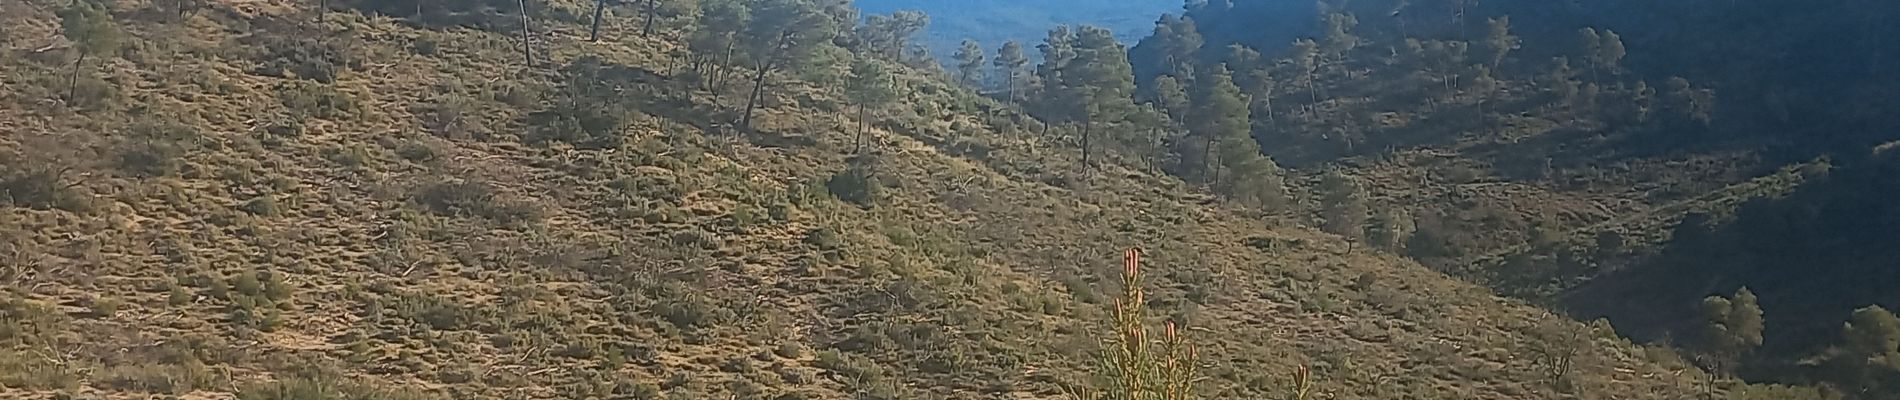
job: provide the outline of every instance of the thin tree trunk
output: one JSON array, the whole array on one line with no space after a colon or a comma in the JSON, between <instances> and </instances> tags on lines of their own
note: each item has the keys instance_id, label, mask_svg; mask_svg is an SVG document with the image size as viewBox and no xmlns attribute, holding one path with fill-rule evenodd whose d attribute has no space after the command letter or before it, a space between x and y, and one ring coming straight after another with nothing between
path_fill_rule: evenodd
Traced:
<instances>
[{"instance_id":1,"label":"thin tree trunk","mask_svg":"<svg viewBox=\"0 0 1900 400\"><path fill-rule=\"evenodd\" d=\"M531 22L527 5L527 0L518 0L518 6L521 13L521 21L523 26L521 30L522 44L525 66L529 68L533 68L533 56L531 44Z\"/></svg>"},{"instance_id":2,"label":"thin tree trunk","mask_svg":"<svg viewBox=\"0 0 1900 400\"><path fill-rule=\"evenodd\" d=\"M1201 164L1200 177L1211 185L1213 176L1212 165L1213 150L1218 142L1215 137L1211 135L1207 137L1203 151L1203 155Z\"/></svg>"},{"instance_id":3,"label":"thin tree trunk","mask_svg":"<svg viewBox=\"0 0 1900 400\"><path fill-rule=\"evenodd\" d=\"M768 61L767 63L760 65L753 79L754 86L747 100L740 124L741 128L747 131L752 130L752 118L758 104L762 99L767 73L772 67L772 63Z\"/></svg>"},{"instance_id":4,"label":"thin tree trunk","mask_svg":"<svg viewBox=\"0 0 1900 400\"><path fill-rule=\"evenodd\" d=\"M726 70L730 68L732 60L736 51L736 38L728 38L726 49L723 59L717 67L714 73L715 77L713 83L715 92L723 87L723 80Z\"/></svg>"},{"instance_id":5,"label":"thin tree trunk","mask_svg":"<svg viewBox=\"0 0 1900 400\"><path fill-rule=\"evenodd\" d=\"M1308 71L1309 89L1309 94L1310 100L1309 107L1311 116L1317 116L1317 108L1319 104L1319 98L1317 81L1317 77L1315 73Z\"/></svg>"},{"instance_id":6,"label":"thin tree trunk","mask_svg":"<svg viewBox=\"0 0 1900 400\"><path fill-rule=\"evenodd\" d=\"M1013 105L1016 105L1016 82L1017 78L1013 70L1008 78L1007 87L1007 98L1006 103Z\"/></svg>"},{"instance_id":7,"label":"thin tree trunk","mask_svg":"<svg viewBox=\"0 0 1900 400\"><path fill-rule=\"evenodd\" d=\"M73 65L69 83L69 92L66 100L70 103L76 100L76 92L78 76L80 72L80 69L87 55L87 52L81 50Z\"/></svg>"},{"instance_id":8,"label":"thin tree trunk","mask_svg":"<svg viewBox=\"0 0 1900 400\"><path fill-rule=\"evenodd\" d=\"M863 150L863 146L866 128L866 108L864 104L858 104L858 129L854 145L854 153L861 153Z\"/></svg>"},{"instance_id":9,"label":"thin tree trunk","mask_svg":"<svg viewBox=\"0 0 1900 400\"><path fill-rule=\"evenodd\" d=\"M647 5L645 19L642 34L644 36L651 36L653 32L655 24L655 17L657 13L657 8L659 4L659 0L648 0Z\"/></svg>"},{"instance_id":10,"label":"thin tree trunk","mask_svg":"<svg viewBox=\"0 0 1900 400\"><path fill-rule=\"evenodd\" d=\"M1272 88L1263 91L1264 110L1267 112L1267 119L1269 123L1275 122L1275 115L1272 102Z\"/></svg>"},{"instance_id":11,"label":"thin tree trunk","mask_svg":"<svg viewBox=\"0 0 1900 400\"><path fill-rule=\"evenodd\" d=\"M596 6L593 13L591 26L590 27L589 41L598 41L600 26L604 11L605 0L596 0Z\"/></svg>"},{"instance_id":12,"label":"thin tree trunk","mask_svg":"<svg viewBox=\"0 0 1900 400\"><path fill-rule=\"evenodd\" d=\"M1085 169L1091 167L1090 161L1091 155L1090 143L1092 135L1092 121L1084 122L1084 129L1081 136L1082 162Z\"/></svg>"},{"instance_id":13,"label":"thin tree trunk","mask_svg":"<svg viewBox=\"0 0 1900 400\"><path fill-rule=\"evenodd\" d=\"M1214 159L1219 153L1211 151L1213 147L1217 146L1219 141L1210 136L1209 149L1207 157L1212 161L1209 164L1211 169L1210 173L1212 178L1209 181L1209 187L1213 188L1218 186L1220 181L1220 172L1222 169L1218 160Z\"/></svg>"},{"instance_id":14,"label":"thin tree trunk","mask_svg":"<svg viewBox=\"0 0 1900 400\"><path fill-rule=\"evenodd\" d=\"M328 8L329 0L321 0L319 3L319 7L317 11L318 15L315 21L320 24L325 21L325 16L327 13Z\"/></svg>"}]
</instances>

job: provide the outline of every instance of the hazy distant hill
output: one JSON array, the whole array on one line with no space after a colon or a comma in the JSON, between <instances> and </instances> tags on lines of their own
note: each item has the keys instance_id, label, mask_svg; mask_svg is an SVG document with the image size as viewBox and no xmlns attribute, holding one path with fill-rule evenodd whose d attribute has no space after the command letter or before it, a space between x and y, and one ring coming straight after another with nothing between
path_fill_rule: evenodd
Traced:
<instances>
[{"instance_id":1,"label":"hazy distant hill","mask_svg":"<svg viewBox=\"0 0 1900 400\"><path fill-rule=\"evenodd\" d=\"M969 38L982 42L986 48L993 48L1005 41L1014 39L1029 44L1041 41L1050 27L1060 24L1090 24L1111 28L1123 41L1132 42L1151 33L1153 21L1162 13L1180 13L1182 2L1173 0L864 0L855 3L867 14L886 14L899 10L922 10L931 17L931 25L923 35L935 56L946 57L953 53L962 39Z\"/></svg>"}]
</instances>

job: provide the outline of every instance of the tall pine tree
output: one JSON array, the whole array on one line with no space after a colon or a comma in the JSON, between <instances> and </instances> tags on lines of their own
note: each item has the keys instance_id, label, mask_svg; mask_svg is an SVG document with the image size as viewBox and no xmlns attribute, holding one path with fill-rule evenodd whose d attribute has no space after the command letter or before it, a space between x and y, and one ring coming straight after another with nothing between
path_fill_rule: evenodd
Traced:
<instances>
[{"instance_id":1,"label":"tall pine tree","mask_svg":"<svg viewBox=\"0 0 1900 400\"><path fill-rule=\"evenodd\" d=\"M870 57L859 57L852 66L850 72L851 78L846 83L845 95L858 105L858 128L853 147L858 151L862 151L865 141L866 129L869 119L868 109L881 108L897 98L897 93L892 81L892 77L887 68L883 63Z\"/></svg>"},{"instance_id":2,"label":"tall pine tree","mask_svg":"<svg viewBox=\"0 0 1900 400\"><path fill-rule=\"evenodd\" d=\"M1074 32L1067 26L1056 26L1049 31L1043 43L1038 46L1043 61L1036 66L1037 87L1032 112L1044 122L1044 133L1047 134L1050 125L1065 124L1075 119L1076 112L1070 106L1074 103L1067 98L1068 82L1065 78L1066 71L1077 55L1075 47L1076 39Z\"/></svg>"},{"instance_id":3,"label":"tall pine tree","mask_svg":"<svg viewBox=\"0 0 1900 400\"><path fill-rule=\"evenodd\" d=\"M1028 77L1027 67L1029 62L1020 43L1013 40L1005 43L1000 47L992 63L996 68L998 76L1002 77L1005 88L1005 101L1012 104L1017 103L1020 99L1019 89Z\"/></svg>"},{"instance_id":4,"label":"tall pine tree","mask_svg":"<svg viewBox=\"0 0 1900 400\"><path fill-rule=\"evenodd\" d=\"M739 34L746 58L753 67L752 90L739 123L741 129L751 130L754 115L758 104L763 101L771 74L786 68L803 68L815 55L828 54L824 46L832 46L840 21L828 14L813 0L761 0L755 2L751 23Z\"/></svg>"},{"instance_id":5,"label":"tall pine tree","mask_svg":"<svg viewBox=\"0 0 1900 400\"><path fill-rule=\"evenodd\" d=\"M1126 119L1134 110L1133 98L1135 89L1132 68L1128 60L1125 48L1108 29L1091 26L1082 26L1076 37L1075 56L1062 77L1069 101L1076 102L1074 107L1082 127L1081 137L1082 161L1085 166L1090 166L1097 136Z\"/></svg>"},{"instance_id":6,"label":"tall pine tree","mask_svg":"<svg viewBox=\"0 0 1900 400\"><path fill-rule=\"evenodd\" d=\"M1189 133L1201 142L1200 154L1196 157L1199 164L1198 177L1203 183L1221 189L1221 172L1226 166L1245 161L1234 158L1243 158L1250 153L1257 156L1260 149L1250 136L1251 122L1246 97L1232 81L1231 73L1223 63L1213 68L1197 87L1188 121Z\"/></svg>"},{"instance_id":7,"label":"tall pine tree","mask_svg":"<svg viewBox=\"0 0 1900 400\"><path fill-rule=\"evenodd\" d=\"M958 81L966 86L975 87L981 84L981 74L985 59L984 50L978 42L968 39L963 40L959 49L953 56L957 63Z\"/></svg>"}]
</instances>

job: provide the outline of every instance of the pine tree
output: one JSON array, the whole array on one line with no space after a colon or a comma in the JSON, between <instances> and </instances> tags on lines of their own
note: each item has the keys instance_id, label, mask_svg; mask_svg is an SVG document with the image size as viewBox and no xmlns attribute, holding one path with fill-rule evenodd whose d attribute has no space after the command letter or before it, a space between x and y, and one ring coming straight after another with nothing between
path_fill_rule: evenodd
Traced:
<instances>
[{"instance_id":1,"label":"pine tree","mask_svg":"<svg viewBox=\"0 0 1900 400\"><path fill-rule=\"evenodd\" d=\"M1845 342L1834 360L1841 368L1846 380L1853 383L1849 392L1865 396L1891 389L1900 389L1900 317L1877 305L1854 310L1844 328Z\"/></svg>"},{"instance_id":2,"label":"pine tree","mask_svg":"<svg viewBox=\"0 0 1900 400\"><path fill-rule=\"evenodd\" d=\"M984 50L978 42L968 39L963 40L959 49L953 56L957 62L958 76L959 82L967 86L976 87L981 83L980 76L985 59Z\"/></svg>"},{"instance_id":3,"label":"pine tree","mask_svg":"<svg viewBox=\"0 0 1900 400\"><path fill-rule=\"evenodd\" d=\"M888 15L873 15L867 18L857 31L859 41L874 53L882 54L888 59L902 63L906 60L905 52L909 51L911 38L928 26L930 22L928 15L920 11L908 10L900 10Z\"/></svg>"},{"instance_id":4,"label":"pine tree","mask_svg":"<svg viewBox=\"0 0 1900 400\"><path fill-rule=\"evenodd\" d=\"M1220 188L1220 171L1226 165L1245 161L1226 159L1231 156L1245 158L1241 150L1228 151L1235 148L1247 148L1254 155L1259 154L1258 146L1249 135L1251 127L1250 115L1245 97L1234 83L1224 63L1216 66L1197 88L1188 125L1190 134L1199 137L1204 144L1199 177L1203 183Z\"/></svg>"},{"instance_id":5,"label":"pine tree","mask_svg":"<svg viewBox=\"0 0 1900 400\"><path fill-rule=\"evenodd\" d=\"M760 0L753 9L752 20L740 34L746 57L753 66L753 89L747 100L739 125L743 129L751 129L755 110L764 97L769 75L782 69L803 67L815 54L823 54L823 46L830 46L837 33L837 20L828 15L811 0Z\"/></svg>"},{"instance_id":6,"label":"pine tree","mask_svg":"<svg viewBox=\"0 0 1900 400\"><path fill-rule=\"evenodd\" d=\"M1740 359L1763 343L1763 314L1753 293L1744 287L1739 290L1730 299L1712 295L1703 300L1702 309L1705 320L1703 339L1703 355L1710 372L1724 374L1732 373Z\"/></svg>"},{"instance_id":7,"label":"pine tree","mask_svg":"<svg viewBox=\"0 0 1900 400\"><path fill-rule=\"evenodd\" d=\"M1027 77L1027 68L1029 61L1025 55L1022 45L1018 41L1011 40L1003 44L999 49L992 63L997 69L998 75L1004 78L1006 102L1014 104L1020 100L1018 89Z\"/></svg>"},{"instance_id":8,"label":"pine tree","mask_svg":"<svg viewBox=\"0 0 1900 400\"><path fill-rule=\"evenodd\" d=\"M66 8L59 11L61 31L68 39L74 42L75 59L72 68L67 101L72 102L76 100L80 70L89 56L106 54L117 50L119 46L119 32L105 6L91 1L74 1Z\"/></svg>"},{"instance_id":9,"label":"pine tree","mask_svg":"<svg viewBox=\"0 0 1900 400\"><path fill-rule=\"evenodd\" d=\"M1600 51L1597 57L1600 68L1606 69L1614 75L1621 75L1621 62L1627 55L1627 51L1621 38L1616 32L1607 29L1602 32Z\"/></svg>"},{"instance_id":10,"label":"pine tree","mask_svg":"<svg viewBox=\"0 0 1900 400\"><path fill-rule=\"evenodd\" d=\"M1322 227L1326 232L1337 234L1356 241L1364 239L1365 226L1368 210L1357 184L1351 178L1336 170L1325 173L1319 188L1324 200L1324 223Z\"/></svg>"},{"instance_id":11,"label":"pine tree","mask_svg":"<svg viewBox=\"0 0 1900 400\"><path fill-rule=\"evenodd\" d=\"M1225 61L1234 72L1234 82L1253 100L1250 108L1256 116L1265 115L1265 121L1271 121L1275 118L1272 103L1276 83L1270 73L1270 66L1257 51L1240 44L1234 44L1229 46Z\"/></svg>"},{"instance_id":12,"label":"pine tree","mask_svg":"<svg viewBox=\"0 0 1900 400\"><path fill-rule=\"evenodd\" d=\"M897 92L891 81L893 78L883 63L869 57L860 57L853 64L850 71L851 78L846 83L845 91L848 98L858 105L858 129L854 143L855 151L861 152L864 146L866 130L869 119L867 108L881 108L897 98Z\"/></svg>"},{"instance_id":13,"label":"pine tree","mask_svg":"<svg viewBox=\"0 0 1900 400\"><path fill-rule=\"evenodd\" d=\"M1695 88L1687 79L1680 77L1672 77L1667 82L1668 89L1665 106L1676 117L1706 126L1712 121L1712 115L1714 104L1714 94L1712 90Z\"/></svg>"},{"instance_id":14,"label":"pine tree","mask_svg":"<svg viewBox=\"0 0 1900 400\"><path fill-rule=\"evenodd\" d=\"M1656 95L1655 90L1644 81L1639 81L1633 90L1631 90L1631 99L1630 103L1634 106L1634 119L1639 123L1643 123L1648 121L1654 108L1654 102Z\"/></svg>"},{"instance_id":15,"label":"pine tree","mask_svg":"<svg viewBox=\"0 0 1900 400\"><path fill-rule=\"evenodd\" d=\"M1082 124L1082 161L1085 166L1091 166L1094 140L1098 130L1123 121L1134 109L1133 99L1135 90L1132 69L1124 47L1108 29L1084 25L1076 36L1075 57L1070 66L1073 73L1066 73L1063 77L1070 101L1078 102L1074 108Z\"/></svg>"},{"instance_id":16,"label":"pine tree","mask_svg":"<svg viewBox=\"0 0 1900 400\"><path fill-rule=\"evenodd\" d=\"M1034 112L1045 122L1045 134L1050 125L1063 124L1074 120L1076 112L1069 107L1074 103L1067 98L1068 87L1065 73L1072 61L1076 58L1075 35L1068 26L1057 26L1049 31L1043 43L1038 46L1042 60L1035 69L1038 83Z\"/></svg>"},{"instance_id":17,"label":"pine tree","mask_svg":"<svg viewBox=\"0 0 1900 400\"><path fill-rule=\"evenodd\" d=\"M733 59L737 54L740 31L751 21L751 11L742 0L702 0L700 11L695 21L696 29L688 36L687 47L695 59L695 68L702 77L704 86L713 93L715 104L724 86L724 75L734 68Z\"/></svg>"},{"instance_id":18,"label":"pine tree","mask_svg":"<svg viewBox=\"0 0 1900 400\"><path fill-rule=\"evenodd\" d=\"M1154 102L1149 102L1137 105L1137 111L1131 115L1128 122L1131 126L1131 131L1137 133L1129 144L1130 148L1139 152L1147 170L1152 171L1158 170L1168 157L1167 144L1168 139L1167 135L1174 120Z\"/></svg>"},{"instance_id":19,"label":"pine tree","mask_svg":"<svg viewBox=\"0 0 1900 400\"><path fill-rule=\"evenodd\" d=\"M1482 65L1478 65L1473 67L1477 72L1473 78L1468 89L1477 102L1478 120L1481 127L1488 132L1490 128L1488 123L1489 113L1486 107L1498 89L1499 83L1492 75L1491 69Z\"/></svg>"},{"instance_id":20,"label":"pine tree","mask_svg":"<svg viewBox=\"0 0 1900 400\"><path fill-rule=\"evenodd\" d=\"M1187 120L1189 109L1189 101L1186 89L1174 76L1164 75L1156 78L1153 91L1153 100L1159 108L1175 121L1183 121Z\"/></svg>"},{"instance_id":21,"label":"pine tree","mask_svg":"<svg viewBox=\"0 0 1900 400\"><path fill-rule=\"evenodd\" d=\"M1580 88L1577 82L1572 79L1576 74L1567 57L1555 57L1552 68L1544 77L1544 85L1551 93L1555 94L1560 103L1566 105L1575 105Z\"/></svg>"},{"instance_id":22,"label":"pine tree","mask_svg":"<svg viewBox=\"0 0 1900 400\"><path fill-rule=\"evenodd\" d=\"M1159 45L1155 68L1159 75L1170 75L1182 80L1191 80L1193 76L1193 67L1195 56L1205 44L1205 40L1191 18L1184 16L1179 17L1164 13L1156 23L1152 37Z\"/></svg>"},{"instance_id":23,"label":"pine tree","mask_svg":"<svg viewBox=\"0 0 1900 400\"><path fill-rule=\"evenodd\" d=\"M1333 13L1325 17L1326 29L1323 36L1324 50L1334 62L1343 63L1347 58L1349 52L1360 46L1362 40L1351 32L1358 26L1358 19L1351 14Z\"/></svg>"},{"instance_id":24,"label":"pine tree","mask_svg":"<svg viewBox=\"0 0 1900 400\"><path fill-rule=\"evenodd\" d=\"M1368 230L1368 241L1373 245L1385 250L1393 252L1400 252L1404 250L1404 242L1416 229L1412 220L1402 209L1388 208L1375 214Z\"/></svg>"},{"instance_id":25,"label":"pine tree","mask_svg":"<svg viewBox=\"0 0 1900 400\"><path fill-rule=\"evenodd\" d=\"M1584 27L1579 30L1579 34L1582 51L1591 65L1592 78L1592 82L1599 82L1595 75L1597 71L1604 68L1602 56L1603 54L1602 36L1593 28L1589 27Z\"/></svg>"},{"instance_id":26,"label":"pine tree","mask_svg":"<svg viewBox=\"0 0 1900 400\"><path fill-rule=\"evenodd\" d=\"M1289 51L1289 61L1296 74L1295 81L1306 87L1310 97L1310 102L1307 106L1316 109L1319 102L1317 69L1320 61L1320 53L1317 43L1310 39L1297 39Z\"/></svg>"},{"instance_id":27,"label":"pine tree","mask_svg":"<svg viewBox=\"0 0 1900 400\"><path fill-rule=\"evenodd\" d=\"M1484 43L1490 54L1491 59L1490 64L1493 69L1500 67L1510 53L1521 48L1521 39L1510 32L1510 16L1504 16L1489 20L1489 27L1490 31Z\"/></svg>"}]
</instances>

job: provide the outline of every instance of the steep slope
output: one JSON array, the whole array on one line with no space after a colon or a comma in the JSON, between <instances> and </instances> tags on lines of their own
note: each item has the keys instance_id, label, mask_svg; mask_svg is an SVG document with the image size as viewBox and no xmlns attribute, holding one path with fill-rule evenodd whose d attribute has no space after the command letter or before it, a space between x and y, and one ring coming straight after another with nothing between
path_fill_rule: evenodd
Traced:
<instances>
[{"instance_id":1,"label":"steep slope","mask_svg":"<svg viewBox=\"0 0 1900 400\"><path fill-rule=\"evenodd\" d=\"M1873 177L1888 169L1888 156L1867 157L1865 149L1894 139L1888 97L1872 94L1893 89L1891 52L1893 4L1861 1L1806 2L1773 0L1652 2L1446 1L1190 2L1184 20L1166 16L1131 54L1151 99L1167 102L1161 76L1188 81L1221 63L1257 77L1247 87L1258 116L1253 133L1264 151L1314 181L1343 175L1360 182L1371 206L1343 207L1308 200L1315 224L1399 253L1496 291L1589 318L1607 317L1634 337L1712 352L1702 299L1758 286L1767 316L1766 344L1739 368L1749 380L1831 384L1855 398L1891 398L1892 368L1836 368L1860 358L1843 324L1862 307L1894 303L1883 287L1895 279L1893 271L1875 266L1890 259L1885 209L1874 203L1889 190ZM1892 339L1879 339L1871 348L1892 352ZM1715 355L1705 354L1709 369L1725 369ZM1330 200L1355 198L1356 194L1321 195Z\"/></svg>"},{"instance_id":2,"label":"steep slope","mask_svg":"<svg viewBox=\"0 0 1900 400\"><path fill-rule=\"evenodd\" d=\"M1698 376L1672 356L1443 277L1411 262L1219 203L1173 179L1112 163L1093 173L1076 167L1076 155L1010 122L1013 112L925 77L907 76L911 107L879 122L871 154L853 156L849 120L831 88L793 80L769 91L756 133L733 133L730 106L685 78L677 30L641 38L633 21L611 19L600 43L582 40L587 4L555 2L537 16L536 65L523 67L507 26L439 28L341 8L322 15L281 3L216 0L189 14L163 9L176 3L116 2L111 8L128 46L94 58L69 85L68 39L57 32L56 2L1 1L5 73L0 86L0 139L5 147L5 304L0 310L0 397L55 398L76 394L128 399L168 393L193 398L300 398L325 391L374 398L736 397L741 398L1055 398L1090 366L1119 249L1141 246L1152 264L1153 306L1190 325L1207 362L1209 396L1251 398L1280 395L1295 365L1312 364L1326 398L1681 398ZM618 99L596 115L573 109L590 92ZM518 18L494 6L493 22Z\"/></svg>"},{"instance_id":3,"label":"steep slope","mask_svg":"<svg viewBox=\"0 0 1900 400\"><path fill-rule=\"evenodd\" d=\"M1673 227L1672 238L1654 254L1563 296L1565 304L1586 315L1599 315L1629 322L1627 331L1650 340L1697 331L1699 327L1683 322L1695 320L1695 305L1711 293L1733 293L1743 286L1760 295L1765 316L1771 323L1756 367L1761 376L1795 376L1814 357L1841 343L1841 325L1855 309L1871 305L1900 309L1900 300L1891 289L1900 278L1890 266L1896 255L1887 242L1895 235L1896 219L1884 199L1896 192L1890 177L1897 164L1892 154L1884 149L1833 168L1812 170L1809 180L1786 194L1742 204L1732 215L1686 220Z\"/></svg>"}]
</instances>

